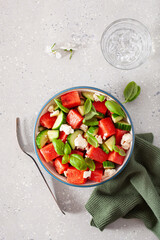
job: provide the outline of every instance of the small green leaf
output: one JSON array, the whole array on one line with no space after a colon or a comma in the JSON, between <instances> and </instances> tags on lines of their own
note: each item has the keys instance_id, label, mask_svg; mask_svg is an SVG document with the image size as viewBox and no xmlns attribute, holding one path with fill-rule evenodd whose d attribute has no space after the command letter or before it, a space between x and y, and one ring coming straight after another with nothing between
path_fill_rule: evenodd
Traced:
<instances>
[{"instance_id":1,"label":"small green leaf","mask_svg":"<svg viewBox=\"0 0 160 240\"><path fill-rule=\"evenodd\" d=\"M119 150L119 155L124 156L126 156L126 152L122 149Z\"/></svg>"},{"instance_id":2,"label":"small green leaf","mask_svg":"<svg viewBox=\"0 0 160 240\"><path fill-rule=\"evenodd\" d=\"M64 164L68 163L70 158L69 155L64 155L62 158L62 164Z\"/></svg>"},{"instance_id":3,"label":"small green leaf","mask_svg":"<svg viewBox=\"0 0 160 240\"><path fill-rule=\"evenodd\" d=\"M90 112L86 114L84 118L85 120L89 120L95 116L99 114L95 113L97 112L91 111Z\"/></svg>"},{"instance_id":4,"label":"small green leaf","mask_svg":"<svg viewBox=\"0 0 160 240\"><path fill-rule=\"evenodd\" d=\"M52 50L56 44L57 43L54 43L51 48Z\"/></svg>"},{"instance_id":5,"label":"small green leaf","mask_svg":"<svg viewBox=\"0 0 160 240\"><path fill-rule=\"evenodd\" d=\"M88 168L92 171L96 170L95 169L95 164L93 160L89 158L85 158L85 162L86 162Z\"/></svg>"},{"instance_id":6,"label":"small green leaf","mask_svg":"<svg viewBox=\"0 0 160 240\"><path fill-rule=\"evenodd\" d=\"M114 146L113 149L114 151L119 153L119 149L120 150L117 146Z\"/></svg>"},{"instance_id":7,"label":"small green leaf","mask_svg":"<svg viewBox=\"0 0 160 240\"><path fill-rule=\"evenodd\" d=\"M129 83L125 88L123 94L124 92L125 103L130 102L137 98L140 93L141 89L139 85L138 87L137 84L133 81Z\"/></svg>"},{"instance_id":8,"label":"small green leaf","mask_svg":"<svg viewBox=\"0 0 160 240\"><path fill-rule=\"evenodd\" d=\"M138 88L136 95L132 98L129 99L129 103L130 102L136 99L140 93L141 91L141 89L139 85Z\"/></svg>"},{"instance_id":9,"label":"small green leaf","mask_svg":"<svg viewBox=\"0 0 160 240\"><path fill-rule=\"evenodd\" d=\"M98 121L94 116L92 119L88 120L83 119L83 123L88 126L96 126L100 123Z\"/></svg>"},{"instance_id":10,"label":"small green leaf","mask_svg":"<svg viewBox=\"0 0 160 240\"><path fill-rule=\"evenodd\" d=\"M87 140L89 144L90 144L96 148L98 147L98 142L96 138L92 135L87 132Z\"/></svg>"},{"instance_id":11,"label":"small green leaf","mask_svg":"<svg viewBox=\"0 0 160 240\"><path fill-rule=\"evenodd\" d=\"M98 99L99 97L100 102L103 102L105 100L105 96L101 95L97 95Z\"/></svg>"},{"instance_id":12,"label":"small green leaf","mask_svg":"<svg viewBox=\"0 0 160 240\"><path fill-rule=\"evenodd\" d=\"M71 154L71 148L69 144L67 142L64 147L64 154L67 155Z\"/></svg>"},{"instance_id":13,"label":"small green leaf","mask_svg":"<svg viewBox=\"0 0 160 240\"><path fill-rule=\"evenodd\" d=\"M125 113L124 112L118 103L112 100L109 100L105 102L106 107L108 108L110 112L118 114L120 116L121 116L125 117Z\"/></svg>"},{"instance_id":14,"label":"small green leaf","mask_svg":"<svg viewBox=\"0 0 160 240\"><path fill-rule=\"evenodd\" d=\"M70 55L69 59L71 59L73 55L73 51L74 50L70 49Z\"/></svg>"},{"instance_id":15,"label":"small green leaf","mask_svg":"<svg viewBox=\"0 0 160 240\"><path fill-rule=\"evenodd\" d=\"M90 112L92 107L92 101L89 99L88 98L85 102L84 107L84 113L86 114Z\"/></svg>"},{"instance_id":16,"label":"small green leaf","mask_svg":"<svg viewBox=\"0 0 160 240\"><path fill-rule=\"evenodd\" d=\"M71 154L70 157L70 164L74 167L79 170L86 170L87 169L87 165L84 159L81 155L77 154Z\"/></svg>"},{"instance_id":17,"label":"small green leaf","mask_svg":"<svg viewBox=\"0 0 160 240\"><path fill-rule=\"evenodd\" d=\"M60 155L64 155L64 148L65 144L63 143L61 139L53 139L52 141L55 151Z\"/></svg>"},{"instance_id":18,"label":"small green leaf","mask_svg":"<svg viewBox=\"0 0 160 240\"><path fill-rule=\"evenodd\" d=\"M63 112L68 113L69 111L70 110L62 105L60 99L54 99L54 100L57 105Z\"/></svg>"}]
</instances>

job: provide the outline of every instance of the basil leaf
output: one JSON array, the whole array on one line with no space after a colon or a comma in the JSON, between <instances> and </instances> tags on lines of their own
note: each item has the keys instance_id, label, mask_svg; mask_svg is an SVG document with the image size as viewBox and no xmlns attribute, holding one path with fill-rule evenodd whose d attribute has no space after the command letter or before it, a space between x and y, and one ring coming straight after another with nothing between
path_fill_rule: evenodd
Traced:
<instances>
[{"instance_id":1,"label":"basil leaf","mask_svg":"<svg viewBox=\"0 0 160 240\"><path fill-rule=\"evenodd\" d=\"M99 97L100 102L103 102L105 100L105 96L101 95L97 95L98 99Z\"/></svg>"},{"instance_id":2,"label":"basil leaf","mask_svg":"<svg viewBox=\"0 0 160 240\"><path fill-rule=\"evenodd\" d=\"M131 98L127 101L130 102L136 99L140 93L141 91L141 89L139 85L138 88L136 95L132 98Z\"/></svg>"},{"instance_id":3,"label":"basil leaf","mask_svg":"<svg viewBox=\"0 0 160 240\"><path fill-rule=\"evenodd\" d=\"M135 96L137 92L138 88L137 84L133 81L129 83L125 88L123 94L124 92L125 102L126 103L127 102Z\"/></svg>"},{"instance_id":4,"label":"basil leaf","mask_svg":"<svg viewBox=\"0 0 160 240\"><path fill-rule=\"evenodd\" d=\"M91 107L92 111L96 112L96 110L94 106L92 104L92 109Z\"/></svg>"},{"instance_id":5,"label":"basil leaf","mask_svg":"<svg viewBox=\"0 0 160 240\"><path fill-rule=\"evenodd\" d=\"M84 107L84 113L86 114L90 112L92 107L92 101L89 99L88 98L85 102Z\"/></svg>"},{"instance_id":6,"label":"basil leaf","mask_svg":"<svg viewBox=\"0 0 160 240\"><path fill-rule=\"evenodd\" d=\"M69 162L69 157L70 159L69 155L64 155L62 158L62 164L65 164Z\"/></svg>"},{"instance_id":7,"label":"basil leaf","mask_svg":"<svg viewBox=\"0 0 160 240\"><path fill-rule=\"evenodd\" d=\"M84 119L87 120L89 120L95 116L99 114L93 111L90 111L89 113L85 115Z\"/></svg>"},{"instance_id":8,"label":"basil leaf","mask_svg":"<svg viewBox=\"0 0 160 240\"><path fill-rule=\"evenodd\" d=\"M64 147L64 154L67 155L71 154L71 148L69 144L67 142Z\"/></svg>"},{"instance_id":9,"label":"basil leaf","mask_svg":"<svg viewBox=\"0 0 160 240\"><path fill-rule=\"evenodd\" d=\"M70 157L70 164L74 167L79 170L86 170L87 169L87 165L84 159L81 155L77 154L71 154Z\"/></svg>"},{"instance_id":10,"label":"basil leaf","mask_svg":"<svg viewBox=\"0 0 160 240\"><path fill-rule=\"evenodd\" d=\"M98 140L92 135L87 132L87 139L88 143L95 147L96 149L98 146Z\"/></svg>"},{"instance_id":11,"label":"basil leaf","mask_svg":"<svg viewBox=\"0 0 160 240\"><path fill-rule=\"evenodd\" d=\"M64 155L64 144L61 139L53 139L52 141L55 151L60 155Z\"/></svg>"},{"instance_id":12,"label":"basil leaf","mask_svg":"<svg viewBox=\"0 0 160 240\"><path fill-rule=\"evenodd\" d=\"M109 109L110 112L118 114L120 116L121 116L125 117L125 113L124 112L118 103L112 100L109 100L105 102L105 106Z\"/></svg>"},{"instance_id":13,"label":"basil leaf","mask_svg":"<svg viewBox=\"0 0 160 240\"><path fill-rule=\"evenodd\" d=\"M122 149L119 150L119 155L124 156L126 156L126 152Z\"/></svg>"},{"instance_id":14,"label":"basil leaf","mask_svg":"<svg viewBox=\"0 0 160 240\"><path fill-rule=\"evenodd\" d=\"M83 123L88 126L96 126L100 123L98 121L94 116L92 119L88 120L83 119Z\"/></svg>"},{"instance_id":15,"label":"basil leaf","mask_svg":"<svg viewBox=\"0 0 160 240\"><path fill-rule=\"evenodd\" d=\"M85 158L85 162L86 162L88 168L92 171L96 170L95 169L95 164L93 160L89 158Z\"/></svg>"},{"instance_id":16,"label":"basil leaf","mask_svg":"<svg viewBox=\"0 0 160 240\"><path fill-rule=\"evenodd\" d=\"M68 113L69 111L70 110L62 105L60 99L54 99L54 100L57 105L63 112Z\"/></svg>"}]
</instances>

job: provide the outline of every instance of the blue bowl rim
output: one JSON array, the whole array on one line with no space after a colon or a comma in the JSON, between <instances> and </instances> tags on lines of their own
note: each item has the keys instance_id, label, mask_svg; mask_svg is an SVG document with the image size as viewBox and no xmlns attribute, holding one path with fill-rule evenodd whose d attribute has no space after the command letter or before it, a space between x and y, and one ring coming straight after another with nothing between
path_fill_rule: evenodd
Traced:
<instances>
[{"instance_id":1,"label":"blue bowl rim","mask_svg":"<svg viewBox=\"0 0 160 240\"><path fill-rule=\"evenodd\" d=\"M118 99L109 93L105 91L98 88L86 86L76 86L78 87L74 87L66 89L61 91L56 94L45 103L41 109L36 119L35 125L34 128L33 140L34 148L36 154L39 161L45 170L55 179L67 185L77 187L82 187L80 188L87 187L93 187L98 186L107 182L114 178L119 174L121 173L128 163L131 157L133 151L135 139L134 128L133 123L129 114L125 107L124 107ZM132 147L130 153L126 162L123 166L115 175L108 179L102 182L91 185L78 185L65 182L56 177L51 173L49 171L44 165L39 157L36 147L35 138L35 134L37 122L41 113L47 104L57 96L66 92L67 91L75 90L76 89L80 89L80 88L93 90L102 92L105 94L109 96L119 103L120 105L125 111L130 121L132 128L132 137L133 135Z\"/></svg>"}]
</instances>

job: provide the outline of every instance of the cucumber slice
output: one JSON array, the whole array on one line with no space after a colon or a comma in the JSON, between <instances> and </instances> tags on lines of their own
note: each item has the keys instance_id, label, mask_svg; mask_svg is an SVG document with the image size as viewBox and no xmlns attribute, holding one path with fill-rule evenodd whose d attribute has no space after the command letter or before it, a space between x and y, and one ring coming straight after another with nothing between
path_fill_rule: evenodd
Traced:
<instances>
[{"instance_id":1,"label":"cucumber slice","mask_svg":"<svg viewBox=\"0 0 160 240\"><path fill-rule=\"evenodd\" d=\"M82 96L84 96L84 97L93 101L94 101L94 96L93 98L94 93L90 92L82 92Z\"/></svg>"},{"instance_id":2,"label":"cucumber slice","mask_svg":"<svg viewBox=\"0 0 160 240\"><path fill-rule=\"evenodd\" d=\"M104 118L104 114L103 114L99 112L98 111L96 116L99 120L100 119Z\"/></svg>"},{"instance_id":3,"label":"cucumber slice","mask_svg":"<svg viewBox=\"0 0 160 240\"><path fill-rule=\"evenodd\" d=\"M131 131L131 125L129 123L122 121L118 121L120 122L115 123L115 127L122 130Z\"/></svg>"},{"instance_id":4,"label":"cucumber slice","mask_svg":"<svg viewBox=\"0 0 160 240\"><path fill-rule=\"evenodd\" d=\"M106 169L111 169L115 168L115 164L112 162L108 161L104 161L103 163L103 167Z\"/></svg>"},{"instance_id":5,"label":"cucumber slice","mask_svg":"<svg viewBox=\"0 0 160 240\"><path fill-rule=\"evenodd\" d=\"M53 129L55 130L60 128L61 125L66 122L66 117L64 113L64 112L61 111L58 116L52 128Z\"/></svg>"},{"instance_id":6,"label":"cucumber slice","mask_svg":"<svg viewBox=\"0 0 160 240\"><path fill-rule=\"evenodd\" d=\"M83 116L85 115L84 110L84 105L82 106L78 106L77 108L80 114Z\"/></svg>"},{"instance_id":7,"label":"cucumber slice","mask_svg":"<svg viewBox=\"0 0 160 240\"><path fill-rule=\"evenodd\" d=\"M101 146L102 150L107 154L109 153L109 148L103 143Z\"/></svg>"},{"instance_id":8,"label":"cucumber slice","mask_svg":"<svg viewBox=\"0 0 160 240\"><path fill-rule=\"evenodd\" d=\"M97 135L99 127L95 126L93 126L89 128L87 132L88 133L94 136Z\"/></svg>"},{"instance_id":9,"label":"cucumber slice","mask_svg":"<svg viewBox=\"0 0 160 240\"><path fill-rule=\"evenodd\" d=\"M116 139L114 134L113 136L112 136L106 141L104 143L108 148L110 151L113 151L114 145L115 147Z\"/></svg>"},{"instance_id":10,"label":"cucumber slice","mask_svg":"<svg viewBox=\"0 0 160 240\"><path fill-rule=\"evenodd\" d=\"M123 118L123 117L116 114L112 114L112 119L114 123L116 123L122 120Z\"/></svg>"},{"instance_id":11,"label":"cucumber slice","mask_svg":"<svg viewBox=\"0 0 160 240\"><path fill-rule=\"evenodd\" d=\"M47 132L49 140L52 142L52 141L54 138L58 138L59 136L59 130L48 130L48 132Z\"/></svg>"},{"instance_id":12,"label":"cucumber slice","mask_svg":"<svg viewBox=\"0 0 160 240\"><path fill-rule=\"evenodd\" d=\"M69 135L68 134L67 140L73 150L75 149L75 145L74 141L78 136L80 133L82 136L83 132L82 130L76 130L75 132Z\"/></svg>"},{"instance_id":13,"label":"cucumber slice","mask_svg":"<svg viewBox=\"0 0 160 240\"><path fill-rule=\"evenodd\" d=\"M40 132L36 138L36 143L38 148L40 149L47 143L49 139L48 138L48 133L47 135L48 130L44 130Z\"/></svg>"}]
</instances>

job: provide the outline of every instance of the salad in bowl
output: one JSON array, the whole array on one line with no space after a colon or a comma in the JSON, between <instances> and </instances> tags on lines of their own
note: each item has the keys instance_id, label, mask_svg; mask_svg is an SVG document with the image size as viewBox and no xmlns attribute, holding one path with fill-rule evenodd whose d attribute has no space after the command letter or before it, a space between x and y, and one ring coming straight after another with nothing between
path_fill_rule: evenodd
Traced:
<instances>
[{"instance_id":1,"label":"salad in bowl","mask_svg":"<svg viewBox=\"0 0 160 240\"><path fill-rule=\"evenodd\" d=\"M94 186L105 182L111 179L121 172L128 162L132 152L134 144L134 131L131 119L128 113L122 104L116 99L108 93L99 89L88 87L79 87L75 88L71 88L59 93L47 102L40 112L37 118L34 131L34 145L37 156L44 168L55 178L64 183L74 186Z\"/></svg>"}]
</instances>

